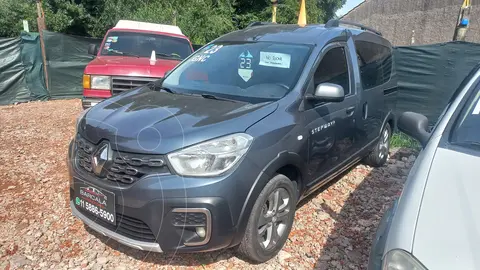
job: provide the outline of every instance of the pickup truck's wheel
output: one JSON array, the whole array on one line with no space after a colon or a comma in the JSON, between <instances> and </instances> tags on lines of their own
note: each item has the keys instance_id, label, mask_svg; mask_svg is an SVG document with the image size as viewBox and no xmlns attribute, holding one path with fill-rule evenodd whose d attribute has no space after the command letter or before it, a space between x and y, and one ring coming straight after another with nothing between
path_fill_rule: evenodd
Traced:
<instances>
[{"instance_id":1,"label":"pickup truck's wheel","mask_svg":"<svg viewBox=\"0 0 480 270\"><path fill-rule=\"evenodd\" d=\"M284 175L278 174L269 181L262 191L257 199L250 215L245 234L238 249L239 253L249 260L260 263L268 260L274 257L281 250L287 239L293 223L297 199L294 183Z\"/></svg>"},{"instance_id":2,"label":"pickup truck's wheel","mask_svg":"<svg viewBox=\"0 0 480 270\"><path fill-rule=\"evenodd\" d=\"M373 167L380 167L384 165L388 157L389 149L390 148L391 128L389 124L386 124L386 125L382 131L380 138L372 152L365 158L364 162L369 165Z\"/></svg>"}]
</instances>

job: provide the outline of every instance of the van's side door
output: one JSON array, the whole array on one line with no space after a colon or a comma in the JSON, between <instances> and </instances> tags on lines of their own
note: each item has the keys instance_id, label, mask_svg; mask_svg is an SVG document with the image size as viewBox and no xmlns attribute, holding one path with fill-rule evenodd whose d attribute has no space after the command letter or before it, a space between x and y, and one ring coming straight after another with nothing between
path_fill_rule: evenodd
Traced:
<instances>
[{"instance_id":1,"label":"van's side door","mask_svg":"<svg viewBox=\"0 0 480 270\"><path fill-rule=\"evenodd\" d=\"M391 77L393 62L392 51L388 44L382 44L383 40L375 35L368 33L364 33L355 38L354 42L355 44L357 59L353 59L360 72L360 81L361 83L359 91L361 91L360 100L360 105L362 109L362 117L357 120L359 128L363 131L366 145L376 140L380 134L382 126L388 112L385 102L385 89L389 87Z\"/></svg>"},{"instance_id":2,"label":"van's side door","mask_svg":"<svg viewBox=\"0 0 480 270\"><path fill-rule=\"evenodd\" d=\"M305 118L308 135L307 149L308 171L307 190L324 181L324 177L330 174L340 166L343 166L352 156L358 147L355 140L355 114L358 109L359 102L355 87L352 68L352 62L349 56L349 49L346 43L335 43L327 46L323 49L321 59L311 80L307 89L306 94L313 94L315 87L322 83L332 83L337 84L343 87L345 92L345 99L341 102L321 102L305 101L304 105L305 109L303 113Z\"/></svg>"}]
</instances>

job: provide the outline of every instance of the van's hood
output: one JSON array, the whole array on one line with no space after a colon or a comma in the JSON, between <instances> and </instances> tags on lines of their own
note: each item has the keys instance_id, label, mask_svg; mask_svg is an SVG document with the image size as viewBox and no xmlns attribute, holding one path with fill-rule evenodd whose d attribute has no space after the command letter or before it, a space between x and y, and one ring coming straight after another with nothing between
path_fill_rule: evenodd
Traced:
<instances>
[{"instance_id":1,"label":"van's hood","mask_svg":"<svg viewBox=\"0 0 480 270\"><path fill-rule=\"evenodd\" d=\"M87 65L85 69L85 74L109 75L126 76L155 77L163 77L166 72L173 69L180 61L167 59L157 58L156 62L150 62L150 58L143 58L119 56L98 56Z\"/></svg>"},{"instance_id":2,"label":"van's hood","mask_svg":"<svg viewBox=\"0 0 480 270\"><path fill-rule=\"evenodd\" d=\"M480 269L480 165L480 157L443 148L438 148L431 166L420 209L413 243L413 255L429 269Z\"/></svg>"},{"instance_id":3,"label":"van's hood","mask_svg":"<svg viewBox=\"0 0 480 270\"><path fill-rule=\"evenodd\" d=\"M79 132L88 140L96 144L103 140L108 140L114 149L121 151L139 153L163 154L216 137L239 132L244 132L249 127L275 111L278 103L274 102L254 104L206 99L198 96L190 96L153 91L146 87L136 90L130 91L99 103L90 110L80 124Z\"/></svg>"}]
</instances>

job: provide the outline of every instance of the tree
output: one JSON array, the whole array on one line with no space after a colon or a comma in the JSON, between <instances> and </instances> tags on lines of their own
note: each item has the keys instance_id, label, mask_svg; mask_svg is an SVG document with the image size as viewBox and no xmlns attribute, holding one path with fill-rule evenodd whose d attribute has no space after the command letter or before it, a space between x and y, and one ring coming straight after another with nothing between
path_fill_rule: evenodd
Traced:
<instances>
[{"instance_id":1,"label":"tree","mask_svg":"<svg viewBox=\"0 0 480 270\"><path fill-rule=\"evenodd\" d=\"M330 19L335 18L335 14L337 10L341 8L346 2L346 0L322 0L317 2L319 2L319 8L323 11L323 15L321 15L321 18L324 23Z\"/></svg>"},{"instance_id":2,"label":"tree","mask_svg":"<svg viewBox=\"0 0 480 270\"><path fill-rule=\"evenodd\" d=\"M88 32L86 27L92 19L91 13L90 15L82 4L78 4L73 1L65 0L44 0L43 5L44 10L47 29L51 30L51 31L84 36Z\"/></svg>"},{"instance_id":3,"label":"tree","mask_svg":"<svg viewBox=\"0 0 480 270\"><path fill-rule=\"evenodd\" d=\"M52 31L78 35L97 37L103 37L106 31L117 23L121 19L127 19L166 24L177 24L188 37L195 43L203 44L221 35L237 29L243 28L254 21L270 21L272 16L271 1L267 0L43 0L47 28ZM0 0L0 36L17 36L22 29L22 20L25 19L29 21L31 31L36 31L36 6L34 0ZM346 0L306 0L308 23L321 23L333 17L336 10L344 4ZM277 12L277 23L297 23L299 8L299 0L279 0Z\"/></svg>"},{"instance_id":4,"label":"tree","mask_svg":"<svg viewBox=\"0 0 480 270\"><path fill-rule=\"evenodd\" d=\"M14 37L18 36L23 29L23 25L22 20L27 20L29 24L30 31L37 31L37 26L36 19L37 15L35 3L31 1L19 0L0 0L0 37Z\"/></svg>"}]
</instances>

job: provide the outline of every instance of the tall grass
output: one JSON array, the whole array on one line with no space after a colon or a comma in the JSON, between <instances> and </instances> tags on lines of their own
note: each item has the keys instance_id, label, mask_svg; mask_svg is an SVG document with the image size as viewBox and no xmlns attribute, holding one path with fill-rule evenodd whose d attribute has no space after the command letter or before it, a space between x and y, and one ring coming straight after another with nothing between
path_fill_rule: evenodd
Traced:
<instances>
[{"instance_id":1,"label":"tall grass","mask_svg":"<svg viewBox=\"0 0 480 270\"><path fill-rule=\"evenodd\" d=\"M403 147L407 148L420 149L420 144L414 139L405 134L400 132L395 132L397 133L394 133L391 139L391 147Z\"/></svg>"}]
</instances>

